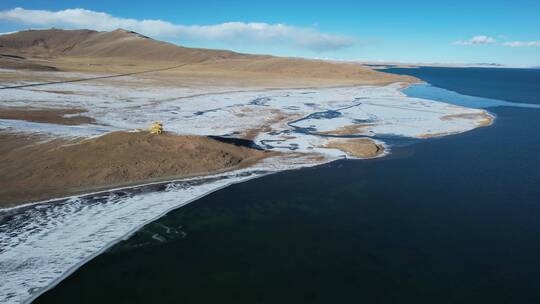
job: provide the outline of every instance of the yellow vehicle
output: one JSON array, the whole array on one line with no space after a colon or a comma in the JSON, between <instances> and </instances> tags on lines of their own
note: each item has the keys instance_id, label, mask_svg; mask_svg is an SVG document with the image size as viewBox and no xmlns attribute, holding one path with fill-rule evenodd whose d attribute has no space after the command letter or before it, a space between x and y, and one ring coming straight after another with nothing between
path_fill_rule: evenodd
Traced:
<instances>
[{"instance_id":1,"label":"yellow vehicle","mask_svg":"<svg viewBox=\"0 0 540 304\"><path fill-rule=\"evenodd\" d=\"M163 124L160 122L153 122L151 125L149 130L151 134L158 134L158 135L163 133Z\"/></svg>"}]
</instances>

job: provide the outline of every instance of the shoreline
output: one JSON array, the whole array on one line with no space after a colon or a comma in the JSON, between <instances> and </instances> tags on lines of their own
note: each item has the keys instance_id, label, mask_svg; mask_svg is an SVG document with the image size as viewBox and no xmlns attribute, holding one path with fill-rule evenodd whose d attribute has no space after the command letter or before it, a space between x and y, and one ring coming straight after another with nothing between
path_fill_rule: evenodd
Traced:
<instances>
[{"instance_id":1,"label":"shoreline","mask_svg":"<svg viewBox=\"0 0 540 304\"><path fill-rule=\"evenodd\" d=\"M2 212L9 212L18 211L27 207L31 207L36 205L53 203L57 201L67 200L86 196L103 194L109 192L127 190L145 186L164 184L183 181L195 180L199 178L206 178L225 173L231 173L235 171L245 169L238 166L227 168L204 174L190 174L183 176L164 177L137 182L130 182L119 185L100 186L94 188L90 187L86 190L81 190L81 192L77 192L47 199L31 201L18 205L2 208L0 206L0 221L2 218Z\"/></svg>"},{"instance_id":2,"label":"shoreline","mask_svg":"<svg viewBox=\"0 0 540 304\"><path fill-rule=\"evenodd\" d=\"M250 180L281 172L280 170L275 172L271 172L252 177L242 181L233 182L217 188L193 198L190 200L180 205L168 209L135 227L122 236L108 243L98 251L92 254L75 265L71 267L59 277L55 279L46 287L38 291L36 294L25 300L21 303L30 303L43 294L57 286L63 280L68 277L85 264L96 257L100 255L116 244L132 235L137 231L148 224L164 216L168 213L179 208L183 207L204 197L218 191L239 183L246 182Z\"/></svg>"},{"instance_id":3,"label":"shoreline","mask_svg":"<svg viewBox=\"0 0 540 304\"><path fill-rule=\"evenodd\" d=\"M331 152L322 153L319 159L310 159L305 155L300 157L291 151L287 155L289 162L282 163L275 158L268 158L247 168L228 171L217 175L229 176L230 180L224 182L220 180L214 181L197 186L202 192L191 193L183 189L164 190L157 192L137 194L132 197L122 198L118 200L124 207L120 211L110 210L108 198L104 199L103 205L97 205L97 211L92 211L93 205L88 206L89 210L75 210L73 214L69 213L65 214L61 206L54 211L57 216L67 217L65 221L53 224L53 227L44 227L45 231L55 229L53 234L57 237L67 229L77 229L77 225L72 221L87 222L103 212L106 218L98 219L98 223L93 228L100 229L90 235L88 231L79 231L66 240L56 241L55 246L64 246L71 243L75 249L69 250L69 255L53 261L48 260L47 251L48 247L43 251L46 253L38 256L24 255L16 258L18 262L23 262L30 258L42 259L47 265L47 271L61 271L62 275L53 279L50 283L45 286L29 283L29 286L33 286L37 292L23 302L28 303L35 299L40 295L53 288L60 282L78 269L87 262L102 253L115 244L131 235L140 228L173 210L195 201L205 196L229 186L260 177L289 170L294 170L326 164L342 158L359 159L355 157L345 156L341 153ZM329 92L323 90L315 92L317 100L325 100L337 92L343 94L363 94L363 90L368 91L367 98L376 98L385 93L395 94L395 85L381 88L364 87L348 89L344 89L344 92L334 90ZM16 213L41 208L40 204L45 208L51 208L55 207L54 201L59 199L50 199L50 200L34 202L10 209L10 211L0 210L2 212ZM171 185L178 182L201 180L215 176L215 174L202 177L200 176L186 179L177 179L139 184L115 189L134 189L148 185ZM114 192L114 188L107 190L66 197L73 200L73 204L67 201L66 205L77 207L82 203L76 203L76 199L83 201L94 194L105 194L109 192ZM302 144L300 152L306 149L306 145L314 145L326 142L313 140L310 134L299 135L298 142ZM86 251L92 252L89 256L78 258L81 249L76 246L81 242L90 242L89 246L97 248L93 253L93 248L86 248ZM384 151L376 156L362 159L383 158L391 153L391 146L384 144ZM46 237L35 236L38 243L31 245L43 250L40 246L48 246ZM9 254L13 255L23 251L26 243L17 244ZM448 104L429 101L427 105L437 107L445 106ZM399 90L398 97L389 101L394 102L408 101L399 96L404 94ZM253 176L243 177L236 175L243 172L253 172ZM284 130L279 121L271 126L278 130ZM310 113L317 112L313 109L302 116L306 121ZM107 241L103 246L99 244L98 236L102 241ZM351 103L348 95L342 101ZM257 174L255 171L264 169L266 172ZM119 223L122 218L125 222L116 227L114 225ZM22 267L20 275L24 277L24 267ZM313 153L321 153L321 151L314 148ZM123 227L130 228L124 232L120 232ZM62 265L68 266L68 270L62 270ZM467 128L461 132L465 132L475 128ZM258 138L259 142L264 139L273 137ZM12 282L11 287L16 286L17 282ZM108 241L107 236L115 237ZM346 107L352 111L357 108ZM416 111L410 115L418 115ZM129 218L130 214L138 214ZM352 106L357 107L353 100ZM289 93L291 90L281 90ZM132 202L135 198L139 202ZM170 199L173 194L175 199ZM145 217L145 212L150 215ZM381 106L379 103L373 106ZM328 126L334 128L334 124ZM6 284L3 288L9 288ZM153 210L147 209L157 207ZM148 210L141 210L141 208L145 208ZM136 221L142 219L141 223ZM152 215L153 211L158 212ZM106 234L104 238L101 234ZM75 264L70 264L71 260ZM108 229L114 230L109 232ZM148 205L145 203L153 203ZM38 220L34 218L30 220Z\"/></svg>"},{"instance_id":4,"label":"shoreline","mask_svg":"<svg viewBox=\"0 0 540 304\"><path fill-rule=\"evenodd\" d=\"M114 188L128 187L146 183L206 176L243 168L276 154L276 152L267 152L222 142L207 137L197 136L178 135L166 132L160 135L155 135L145 131L138 132L114 132L95 138L63 139L0 133L0 144L4 145L0 152L0 207L10 207L31 202L47 201L54 198L85 194L91 192L97 192Z\"/></svg>"},{"instance_id":5,"label":"shoreline","mask_svg":"<svg viewBox=\"0 0 540 304\"><path fill-rule=\"evenodd\" d=\"M317 166L330 163L340 159L328 159L324 161L313 163L304 162L299 165L288 165L288 167L279 169L271 169L235 180L231 180L221 185L192 197L187 200L163 210L133 227L127 232L109 241L97 251L86 257L80 260L75 264L69 267L69 269L63 272L61 276L56 278L36 293L26 299L21 303L30 303L44 293L53 288L64 279L73 273L83 265L104 252L112 246L125 239L146 225L160 218L171 211L182 207L198 200L210 194L236 184L242 183L254 179L286 171L295 170ZM196 177L172 181L158 182L143 184L133 187L110 189L112 190L86 194L86 196L91 196L95 194L112 192L124 189L132 189L152 185L169 185L175 182L182 182L209 179L213 177L223 177L250 172L260 171L255 165L255 168L238 169L225 173L211 175L203 177ZM37 205L45 205L50 208L59 199L52 199L52 200L30 203L23 206L14 207L10 210L2 209L0 212L16 212L31 208L41 208ZM68 198L81 198L81 196L74 196Z\"/></svg>"},{"instance_id":6,"label":"shoreline","mask_svg":"<svg viewBox=\"0 0 540 304\"><path fill-rule=\"evenodd\" d=\"M135 186L156 181L156 182L165 181L176 180L180 178L190 177L205 176L221 172L225 172L233 170L237 168L237 166L232 166L234 167L219 169L220 170L202 171L178 175L167 175L164 177L155 177L148 179L144 179L137 181L131 181L111 183L104 185L100 185L79 187L79 189L70 190L64 195L57 195L51 196L51 199L62 197L68 197L74 195L83 195L89 192L104 191L120 187L122 188ZM348 124L344 124L342 128L338 125L333 127L324 127L331 129L327 130L319 130L311 133L317 137L324 140L317 143L311 142L308 144L314 147L329 147L330 143L333 139L330 137L342 137L345 141L347 137L357 137L361 134L369 136L362 136L368 138L372 137L377 138L377 135L370 128L374 125L357 123L355 126L359 126L358 134L353 134L354 129L351 134L348 133L343 136L332 136L341 132L340 130L349 126ZM415 136L400 135L405 137L422 138L437 137L461 133L468 130L464 130L456 129L458 130L445 131L443 127L442 131L437 132L434 130L429 133L420 133ZM395 87L391 90L396 90L398 94L404 98L409 98L403 91L414 84L408 83L398 83L391 86L383 87L382 88L369 86L361 86L360 88L368 90L374 90L375 92L383 88L388 88ZM257 144L264 142L270 142L275 141L275 139L288 142L290 141L294 142L298 140L293 137L285 136L281 140L279 136L273 136L263 135L261 139L260 134L258 138L254 138ZM457 115L450 112L446 116L442 116L441 120L448 122L461 119L478 119L472 114L462 114L458 111ZM287 114L274 122L270 123L269 130L279 130L279 128L284 128L278 125L287 122L292 117L290 113ZM487 110L482 112L489 117L489 123L481 123L469 128L473 129L493 124L494 118ZM48 198L41 199L37 198L35 199L31 199L30 202L38 202L51 200ZM345 155L342 154L341 157L346 156L348 158L358 158L340 149ZM346 91L356 92L357 88L346 86ZM375 157L379 155L373 155L367 156L363 155L363 157L357 157L361 159ZM226 99L230 92L218 92L217 94L221 95L224 94ZM270 150L281 152L291 152L281 149L275 150L271 147ZM38 128L43 126L39 125L30 125L29 128ZM385 142L376 140L373 143L377 145ZM302 120L309 120L307 116L300 116ZM28 132L32 129L28 129L21 134L32 134ZM20 132L14 133L8 129L4 129L9 133L13 134L17 134ZM317 149L311 152L317 153L321 153L320 149ZM263 91L256 91L266 94L270 91L265 90ZM95 115L88 115L89 118L96 117ZM328 154L332 157L336 157L336 155L331 155L335 152ZM305 153L309 151L305 148L302 148ZM191 94L190 96L185 96L185 98L193 98ZM388 151L384 151L383 155L387 155ZM322 89L321 94L325 93L326 91ZM15 124L17 127L22 120ZM289 90L283 90L286 92L292 92ZM309 121L305 124L309 126ZM21 124L22 128L26 125ZM87 127L82 126L84 130ZM301 136L309 135L310 134L305 134ZM199 101L198 97L195 101ZM447 119L447 117L451 117L451 119ZM176 130L172 130L173 134ZM26 205L25 201L22 205ZM214 93L209 93L215 96ZM185 131L190 132L190 129ZM351 143L354 140L350 139ZM250 95L253 93L246 93ZM299 136L302 134L295 134ZM331 136L324 136L328 134ZM303 90L299 91L303 93ZM325 98L323 95L321 98ZM323 155L328 153L322 153ZM357 106L353 104L352 106Z\"/></svg>"},{"instance_id":7,"label":"shoreline","mask_svg":"<svg viewBox=\"0 0 540 304\"><path fill-rule=\"evenodd\" d=\"M163 178L163 180L151 181L150 180L139 183L136 182L128 184L124 186L109 188L106 186L102 186L106 188L95 189L95 191L76 193L71 195L61 196L43 200L29 202L21 205L11 206L13 207L0 208L0 221L3 212L8 212L19 211L26 208L42 204L50 204L55 202L94 195L104 194L110 192L121 191L152 185L157 185L185 181L195 180L199 178L207 178L226 173L231 173L237 170L242 170L243 168L234 167L234 168L226 169L219 171L206 174L172 178Z\"/></svg>"},{"instance_id":8,"label":"shoreline","mask_svg":"<svg viewBox=\"0 0 540 304\"><path fill-rule=\"evenodd\" d=\"M43 204L44 205L51 204L55 202L95 195L104 194L110 192L122 191L145 186L167 184L177 182L196 180L202 178L208 178L238 171L251 169L248 167L242 168L239 166L227 168L206 174L196 174L184 176L156 178L158 180L149 180L138 182L129 183L119 186L113 186L110 188L107 186L97 187L94 191L75 193L43 200L32 201L19 205L2 208L0 206L0 221L3 217L3 213L9 214L9 213L21 211L27 208ZM352 155L345 155L339 158L320 158L326 160L321 162L314 162L301 167L281 170L268 173L272 174L292 170L298 170L305 168L314 167L331 163L337 161L345 159L362 161L383 158L391 154L392 148L384 142L378 142L376 143L382 147L382 152L372 156L364 157L360 157ZM271 156L268 158L279 157L280 156Z\"/></svg>"}]
</instances>

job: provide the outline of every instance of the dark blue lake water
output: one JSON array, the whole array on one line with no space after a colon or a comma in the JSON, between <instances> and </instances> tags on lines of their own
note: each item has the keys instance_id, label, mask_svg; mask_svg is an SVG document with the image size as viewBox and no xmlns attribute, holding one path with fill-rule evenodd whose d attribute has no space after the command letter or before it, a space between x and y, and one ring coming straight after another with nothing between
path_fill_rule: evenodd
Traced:
<instances>
[{"instance_id":1,"label":"dark blue lake water","mask_svg":"<svg viewBox=\"0 0 540 304\"><path fill-rule=\"evenodd\" d=\"M383 71L399 74L404 74L414 76L426 81L434 86L468 95L524 103L531 103L540 104L540 69L495 68L451 68L429 67L423 67L418 69L396 68L391 68Z\"/></svg>"},{"instance_id":2,"label":"dark blue lake water","mask_svg":"<svg viewBox=\"0 0 540 304\"><path fill-rule=\"evenodd\" d=\"M392 150L393 154L384 159L365 161L343 160L319 167L280 173L226 188L170 213L91 261L53 289L37 299L36 303L521 303L540 303L540 108L482 104L498 116L493 126L454 136L422 141ZM417 69L392 69L388 71L418 76L449 94L448 90L492 100L537 104L540 99L540 70L421 68ZM415 88L411 95L433 94L433 88Z\"/></svg>"}]
</instances>

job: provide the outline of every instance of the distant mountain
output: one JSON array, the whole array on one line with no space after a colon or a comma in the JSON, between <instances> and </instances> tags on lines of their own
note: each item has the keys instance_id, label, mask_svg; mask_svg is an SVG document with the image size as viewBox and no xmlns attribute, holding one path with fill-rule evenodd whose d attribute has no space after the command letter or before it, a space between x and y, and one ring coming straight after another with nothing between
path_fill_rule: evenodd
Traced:
<instances>
[{"instance_id":1,"label":"distant mountain","mask_svg":"<svg viewBox=\"0 0 540 304\"><path fill-rule=\"evenodd\" d=\"M505 67L505 65L496 63L477 63L473 65L481 66L498 67Z\"/></svg>"}]
</instances>

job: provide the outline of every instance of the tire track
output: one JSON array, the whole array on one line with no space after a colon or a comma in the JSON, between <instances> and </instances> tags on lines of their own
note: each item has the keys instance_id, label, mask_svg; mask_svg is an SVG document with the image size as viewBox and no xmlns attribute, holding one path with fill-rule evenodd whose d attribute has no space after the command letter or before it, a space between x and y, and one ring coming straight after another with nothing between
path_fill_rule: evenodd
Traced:
<instances>
[{"instance_id":1,"label":"tire track","mask_svg":"<svg viewBox=\"0 0 540 304\"><path fill-rule=\"evenodd\" d=\"M0 90L5 89L17 89L29 87L43 86L48 85L68 83L88 81L94 80L116 78L142 74L147 73L157 72L170 70L178 68L189 65L190 64L182 64L176 66L163 68L159 69L148 70L136 72L127 73L110 75L76 79L68 80L57 81L37 83L11 86L1 87L0 86Z\"/></svg>"}]
</instances>

